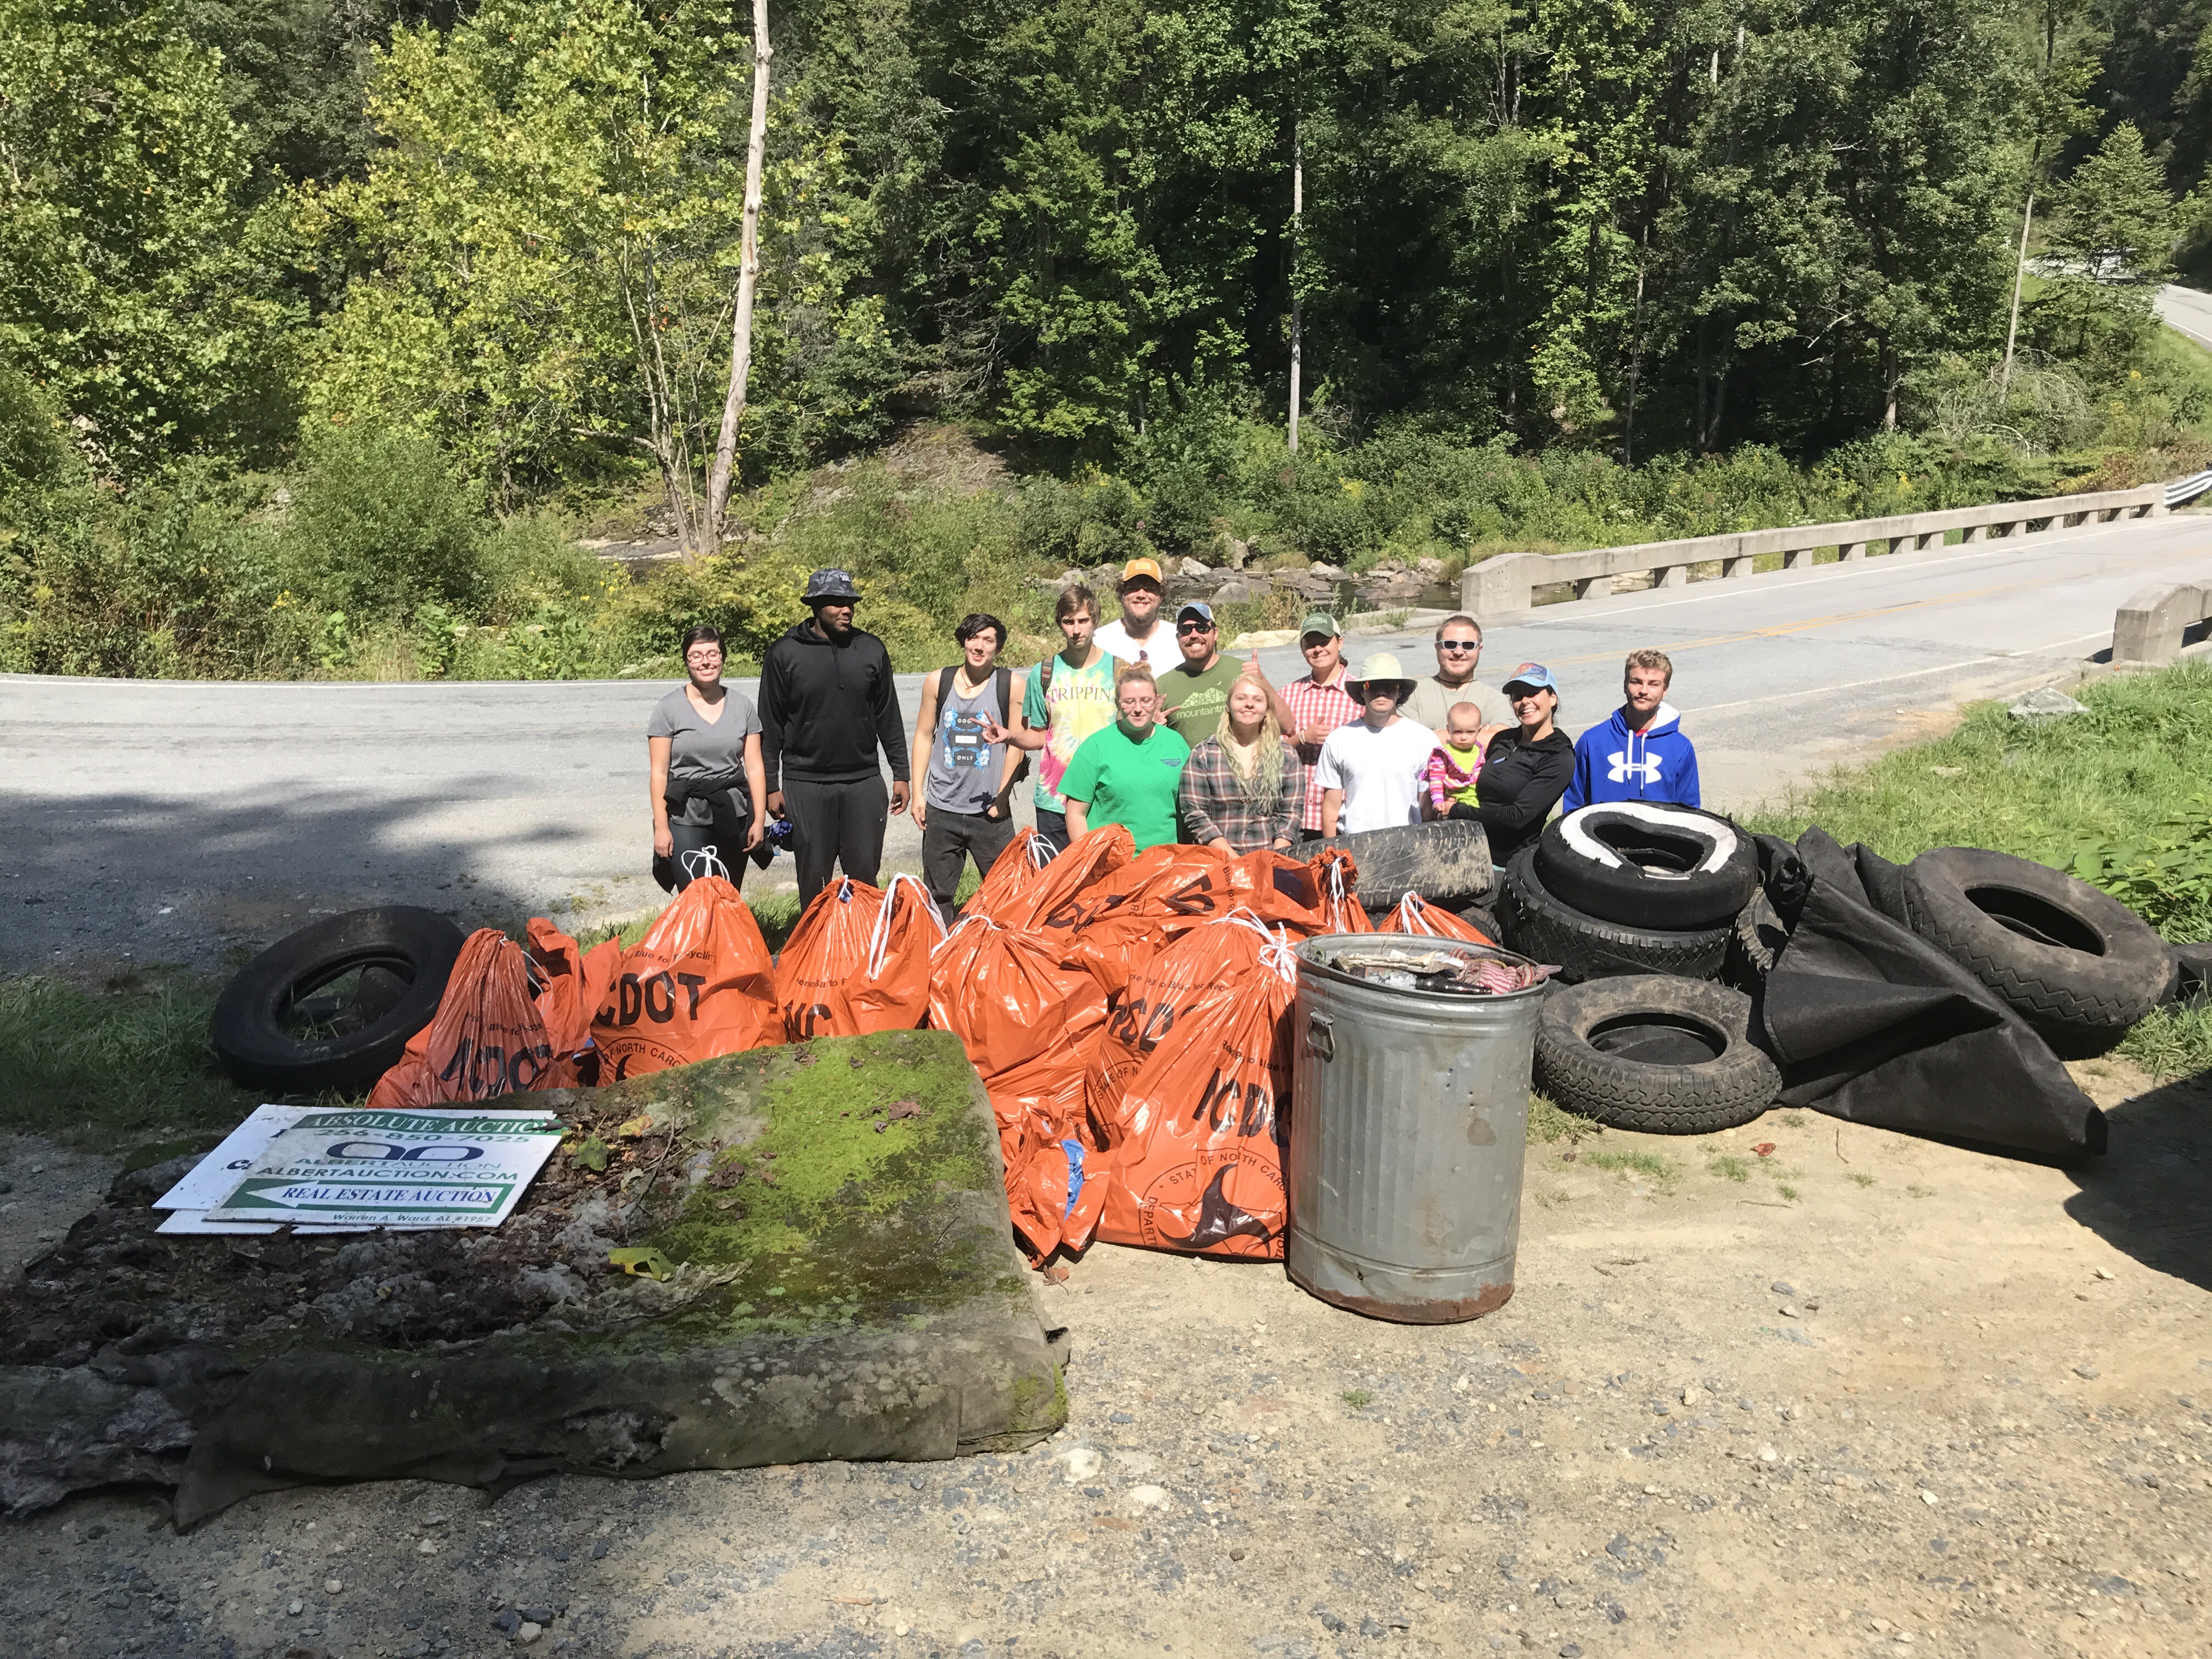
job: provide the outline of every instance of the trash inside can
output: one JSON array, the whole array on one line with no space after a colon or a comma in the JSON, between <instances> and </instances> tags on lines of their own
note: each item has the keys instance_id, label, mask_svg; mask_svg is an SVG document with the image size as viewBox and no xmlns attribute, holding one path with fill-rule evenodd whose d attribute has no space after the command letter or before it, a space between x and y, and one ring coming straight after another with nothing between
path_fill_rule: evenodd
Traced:
<instances>
[{"instance_id":1,"label":"trash inside can","mask_svg":"<svg viewBox=\"0 0 2212 1659\"><path fill-rule=\"evenodd\" d=\"M1294 1281L1323 1300L1374 1316L1410 1323L1472 1320L1504 1304L1512 1293L1534 1042L1546 972L1524 958L1487 945L1390 935L1331 934L1300 943L1293 1101L1285 1163L1289 1212L1285 1266Z\"/></svg>"}]
</instances>

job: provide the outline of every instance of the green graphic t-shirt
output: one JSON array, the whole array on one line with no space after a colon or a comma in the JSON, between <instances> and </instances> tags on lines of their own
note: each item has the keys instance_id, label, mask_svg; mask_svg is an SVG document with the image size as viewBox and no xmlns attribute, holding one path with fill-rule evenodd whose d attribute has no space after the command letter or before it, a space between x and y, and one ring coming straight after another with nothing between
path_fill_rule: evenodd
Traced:
<instances>
[{"instance_id":1,"label":"green graphic t-shirt","mask_svg":"<svg viewBox=\"0 0 2212 1659\"><path fill-rule=\"evenodd\" d=\"M1226 706L1230 691L1243 670L1244 663L1223 655L1209 668L1195 673L1182 664L1157 676L1164 721L1193 746L1214 734Z\"/></svg>"},{"instance_id":2,"label":"green graphic t-shirt","mask_svg":"<svg viewBox=\"0 0 2212 1659\"><path fill-rule=\"evenodd\" d=\"M1118 720L1085 741L1062 780L1068 795L1088 805L1087 827L1093 830L1115 823L1127 827L1138 852L1177 840L1176 791L1182 769L1189 757L1189 746L1168 726L1152 726L1141 742L1133 741Z\"/></svg>"},{"instance_id":3,"label":"green graphic t-shirt","mask_svg":"<svg viewBox=\"0 0 2212 1659\"><path fill-rule=\"evenodd\" d=\"M1116 716L1114 692L1115 659L1102 649L1092 665L1085 668L1071 668L1063 656L1051 658L1052 680L1048 692L1042 689L1042 663L1030 670L1024 702L1023 720L1031 729L1050 729L1047 745L1039 754L1033 800L1037 810L1064 814L1066 802L1057 788L1082 741L1114 722Z\"/></svg>"}]
</instances>

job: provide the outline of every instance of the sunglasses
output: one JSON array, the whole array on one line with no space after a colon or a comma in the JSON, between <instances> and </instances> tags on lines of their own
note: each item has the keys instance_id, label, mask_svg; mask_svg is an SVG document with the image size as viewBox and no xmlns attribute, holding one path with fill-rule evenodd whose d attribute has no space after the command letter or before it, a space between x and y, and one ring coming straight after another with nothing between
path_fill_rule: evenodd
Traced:
<instances>
[{"instance_id":1,"label":"sunglasses","mask_svg":"<svg viewBox=\"0 0 2212 1659\"><path fill-rule=\"evenodd\" d=\"M1209 634L1215 631L1215 624L1200 622L1178 623L1176 630L1178 636Z\"/></svg>"},{"instance_id":2,"label":"sunglasses","mask_svg":"<svg viewBox=\"0 0 2212 1659\"><path fill-rule=\"evenodd\" d=\"M1438 648L1443 651L1455 653L1478 653L1482 648L1480 641L1446 641L1438 642Z\"/></svg>"}]
</instances>

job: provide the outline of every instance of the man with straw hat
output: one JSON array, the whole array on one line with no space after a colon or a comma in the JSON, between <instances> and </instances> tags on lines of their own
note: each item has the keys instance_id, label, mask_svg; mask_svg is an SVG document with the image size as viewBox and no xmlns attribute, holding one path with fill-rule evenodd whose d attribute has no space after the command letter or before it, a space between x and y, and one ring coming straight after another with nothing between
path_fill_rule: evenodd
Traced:
<instances>
[{"instance_id":1,"label":"man with straw hat","mask_svg":"<svg viewBox=\"0 0 2212 1659\"><path fill-rule=\"evenodd\" d=\"M1379 653L1366 658L1357 678L1347 681L1346 689L1360 708L1359 719L1331 732L1322 744L1318 767L1322 790L1322 830L1326 836L1420 822L1421 772L1437 740L1432 731L1398 714L1399 705L1413 692L1413 682L1393 653Z\"/></svg>"}]
</instances>

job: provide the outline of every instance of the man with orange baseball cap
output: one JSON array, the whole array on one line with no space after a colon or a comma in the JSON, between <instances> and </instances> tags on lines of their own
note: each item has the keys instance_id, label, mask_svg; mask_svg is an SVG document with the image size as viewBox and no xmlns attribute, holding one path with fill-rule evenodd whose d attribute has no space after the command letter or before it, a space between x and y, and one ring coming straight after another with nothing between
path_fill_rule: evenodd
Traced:
<instances>
[{"instance_id":1,"label":"man with orange baseball cap","mask_svg":"<svg viewBox=\"0 0 2212 1659\"><path fill-rule=\"evenodd\" d=\"M1094 641L1109 655L1128 664L1145 663L1158 675L1181 660L1172 630L1160 627L1160 615L1164 596L1164 580L1158 562L1152 557L1137 557L1126 562L1117 590L1121 607L1121 618L1096 630Z\"/></svg>"}]
</instances>

